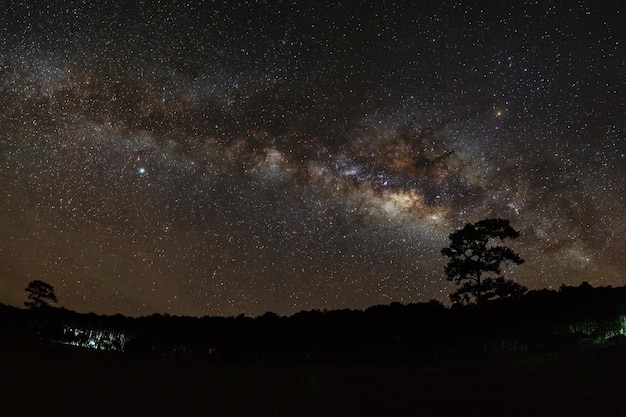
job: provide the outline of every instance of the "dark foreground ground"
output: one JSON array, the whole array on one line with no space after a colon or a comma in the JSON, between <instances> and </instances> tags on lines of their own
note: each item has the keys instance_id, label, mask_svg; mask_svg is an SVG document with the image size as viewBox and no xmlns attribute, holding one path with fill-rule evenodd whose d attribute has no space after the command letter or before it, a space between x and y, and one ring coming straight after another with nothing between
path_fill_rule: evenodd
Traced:
<instances>
[{"instance_id":1,"label":"dark foreground ground","mask_svg":"<svg viewBox=\"0 0 626 417\"><path fill-rule=\"evenodd\" d=\"M616 344L538 355L530 355L470 362L446 362L433 364L339 365L316 366L308 365L242 365L209 363L186 359L159 359L0 339L0 416L268 416L557 416L626 416L626 344Z\"/></svg>"}]
</instances>

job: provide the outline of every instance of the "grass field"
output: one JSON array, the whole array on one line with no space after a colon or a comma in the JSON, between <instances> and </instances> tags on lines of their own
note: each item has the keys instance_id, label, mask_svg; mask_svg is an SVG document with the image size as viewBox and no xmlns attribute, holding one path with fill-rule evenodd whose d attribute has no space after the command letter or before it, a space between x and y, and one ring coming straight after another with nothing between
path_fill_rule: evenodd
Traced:
<instances>
[{"instance_id":1,"label":"grass field","mask_svg":"<svg viewBox=\"0 0 626 417\"><path fill-rule=\"evenodd\" d=\"M299 416L600 416L626 416L626 344L612 344L582 349L469 362L409 363L350 365L252 365L211 363L188 359L161 359L87 350L64 346L2 340L0 344L0 365L3 379L0 385L0 416Z\"/></svg>"}]
</instances>

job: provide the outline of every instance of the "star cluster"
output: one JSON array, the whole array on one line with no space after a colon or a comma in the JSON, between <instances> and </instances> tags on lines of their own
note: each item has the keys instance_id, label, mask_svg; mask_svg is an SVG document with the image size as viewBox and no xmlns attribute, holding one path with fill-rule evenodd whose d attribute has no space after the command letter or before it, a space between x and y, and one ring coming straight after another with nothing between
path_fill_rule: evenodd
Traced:
<instances>
[{"instance_id":1,"label":"star cluster","mask_svg":"<svg viewBox=\"0 0 626 417\"><path fill-rule=\"evenodd\" d=\"M513 246L528 261L508 274L532 289L587 282L597 285L625 285L626 137L624 38L620 26L623 14L621 2L422 2L380 1L330 2L278 1L212 2L97 2L56 0L43 7L14 1L0 6L0 276L0 301L20 305L26 283L36 278L53 284L62 305L75 310L138 315L162 312L193 315L288 314L304 309L361 308L380 303L445 300L451 288L444 276L440 249L447 245L447 235L464 224L488 217L506 217L522 234Z\"/></svg>"}]
</instances>

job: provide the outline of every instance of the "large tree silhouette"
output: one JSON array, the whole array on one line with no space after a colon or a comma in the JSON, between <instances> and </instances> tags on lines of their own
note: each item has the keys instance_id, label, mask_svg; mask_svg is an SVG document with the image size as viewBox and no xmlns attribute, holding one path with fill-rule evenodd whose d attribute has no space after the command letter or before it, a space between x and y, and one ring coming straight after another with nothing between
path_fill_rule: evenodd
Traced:
<instances>
[{"instance_id":1,"label":"large tree silhouette","mask_svg":"<svg viewBox=\"0 0 626 417\"><path fill-rule=\"evenodd\" d=\"M510 248L492 243L494 239L514 239L519 236L519 232L512 228L508 220L500 219L486 219L472 224L467 224L461 229L449 235L450 246L442 249L441 253L449 259L445 267L445 272L448 280L462 286L449 296L453 302L468 304L473 302L480 303L495 298L519 296L526 292L527 288L509 279L505 279L501 274L502 265L508 261L518 265L525 261Z\"/></svg>"},{"instance_id":2,"label":"large tree silhouette","mask_svg":"<svg viewBox=\"0 0 626 417\"><path fill-rule=\"evenodd\" d=\"M27 301L23 303L26 307L33 308L48 307L50 302L57 303L57 298L54 292L53 286L42 281L36 280L30 282L25 290L28 294Z\"/></svg>"}]
</instances>

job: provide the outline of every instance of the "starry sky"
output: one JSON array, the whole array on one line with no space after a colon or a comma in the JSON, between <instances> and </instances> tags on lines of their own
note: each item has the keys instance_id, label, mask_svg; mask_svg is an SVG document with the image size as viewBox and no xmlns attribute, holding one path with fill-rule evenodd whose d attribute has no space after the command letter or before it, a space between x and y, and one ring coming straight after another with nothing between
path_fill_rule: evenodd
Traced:
<instances>
[{"instance_id":1,"label":"starry sky","mask_svg":"<svg viewBox=\"0 0 626 417\"><path fill-rule=\"evenodd\" d=\"M54 285L61 307L100 314L259 315L269 310L285 315L307 309L364 308L375 304L446 301L454 286L445 279L440 249L448 244L448 234L467 223L494 216L509 219L522 236L510 244L527 262L504 272L530 289L557 288L562 284L626 285L626 182L624 1L304 1L288 0L128 2L55 0L34 6L29 1L1 2L0 19L0 303L22 305L26 283L37 278Z\"/></svg>"}]
</instances>

